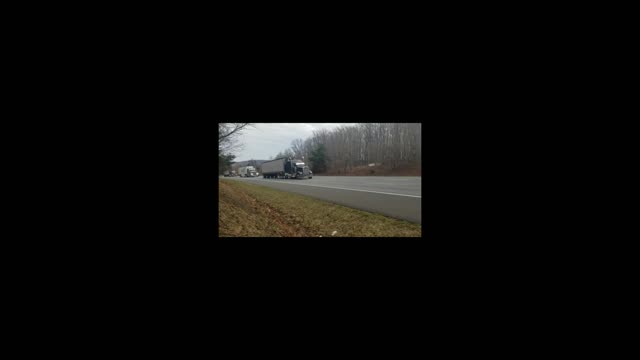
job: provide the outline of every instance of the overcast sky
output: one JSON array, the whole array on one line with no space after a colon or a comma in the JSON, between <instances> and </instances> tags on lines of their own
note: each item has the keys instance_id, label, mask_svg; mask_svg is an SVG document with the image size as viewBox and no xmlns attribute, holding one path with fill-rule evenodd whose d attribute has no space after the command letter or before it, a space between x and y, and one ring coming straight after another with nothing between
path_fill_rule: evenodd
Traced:
<instances>
[{"instance_id":1,"label":"overcast sky","mask_svg":"<svg viewBox=\"0 0 640 360\"><path fill-rule=\"evenodd\" d=\"M298 138L305 140L309 137L311 137L314 130L325 129L330 130L338 127L342 125L353 125L356 123L257 123L252 127L244 130L237 140L244 145L243 149L235 152L236 158L233 160L237 162L251 160L268 160L270 156L274 157L279 153L291 147L291 142Z\"/></svg>"}]
</instances>

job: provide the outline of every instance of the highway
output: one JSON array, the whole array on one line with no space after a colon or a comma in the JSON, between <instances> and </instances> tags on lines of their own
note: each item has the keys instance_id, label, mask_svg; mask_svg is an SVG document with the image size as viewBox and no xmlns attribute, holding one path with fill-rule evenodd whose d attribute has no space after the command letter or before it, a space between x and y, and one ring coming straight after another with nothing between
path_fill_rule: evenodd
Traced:
<instances>
[{"instance_id":1,"label":"highway","mask_svg":"<svg viewBox=\"0 0 640 360\"><path fill-rule=\"evenodd\" d=\"M350 207L377 213L421 224L421 177L365 176L315 176L311 179L298 180L294 179L265 179L261 177L251 178L226 177L225 179L248 182L281 190L297 193L330 202Z\"/></svg>"}]
</instances>

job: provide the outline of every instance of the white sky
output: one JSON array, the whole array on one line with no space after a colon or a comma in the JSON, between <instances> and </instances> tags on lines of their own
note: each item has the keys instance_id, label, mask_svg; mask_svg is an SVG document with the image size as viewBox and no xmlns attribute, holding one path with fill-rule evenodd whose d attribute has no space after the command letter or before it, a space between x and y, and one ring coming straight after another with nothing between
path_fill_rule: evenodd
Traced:
<instances>
[{"instance_id":1,"label":"white sky","mask_svg":"<svg viewBox=\"0 0 640 360\"><path fill-rule=\"evenodd\" d=\"M314 130L325 129L330 130L338 127L342 125L353 125L356 123L256 123L253 127L243 131L238 137L238 141L244 145L244 149L234 152L236 162L251 160L268 160L270 156L274 157L279 153L291 147L291 142L298 138L305 140L309 137L311 137Z\"/></svg>"}]
</instances>

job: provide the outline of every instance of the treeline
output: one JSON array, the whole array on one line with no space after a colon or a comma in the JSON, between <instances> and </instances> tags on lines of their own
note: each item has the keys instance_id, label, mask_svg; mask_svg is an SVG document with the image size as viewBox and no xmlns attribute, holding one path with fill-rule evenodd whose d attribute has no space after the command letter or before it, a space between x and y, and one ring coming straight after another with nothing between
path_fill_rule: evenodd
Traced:
<instances>
[{"instance_id":1,"label":"treeline","mask_svg":"<svg viewBox=\"0 0 640 360\"><path fill-rule=\"evenodd\" d=\"M312 137L305 139L295 139L290 148L275 157L292 157L305 160L316 173L331 172L346 172L355 167L376 163L394 169L400 166L411 165L421 167L421 123L364 123L355 125L339 127L330 131L325 129L314 131Z\"/></svg>"}]
</instances>

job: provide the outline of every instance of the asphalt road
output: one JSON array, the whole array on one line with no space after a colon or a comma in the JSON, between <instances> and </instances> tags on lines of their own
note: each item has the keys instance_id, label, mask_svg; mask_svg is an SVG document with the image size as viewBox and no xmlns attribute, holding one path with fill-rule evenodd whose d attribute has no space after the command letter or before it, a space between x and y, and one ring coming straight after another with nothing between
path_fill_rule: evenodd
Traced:
<instances>
[{"instance_id":1,"label":"asphalt road","mask_svg":"<svg viewBox=\"0 0 640 360\"><path fill-rule=\"evenodd\" d=\"M406 220L416 223L421 223L421 177L355 176L313 176L312 179L297 180L293 179L286 180L282 179L246 178L230 177L224 178L239 181L243 181L301 194L350 207L383 214L388 216Z\"/></svg>"}]
</instances>

